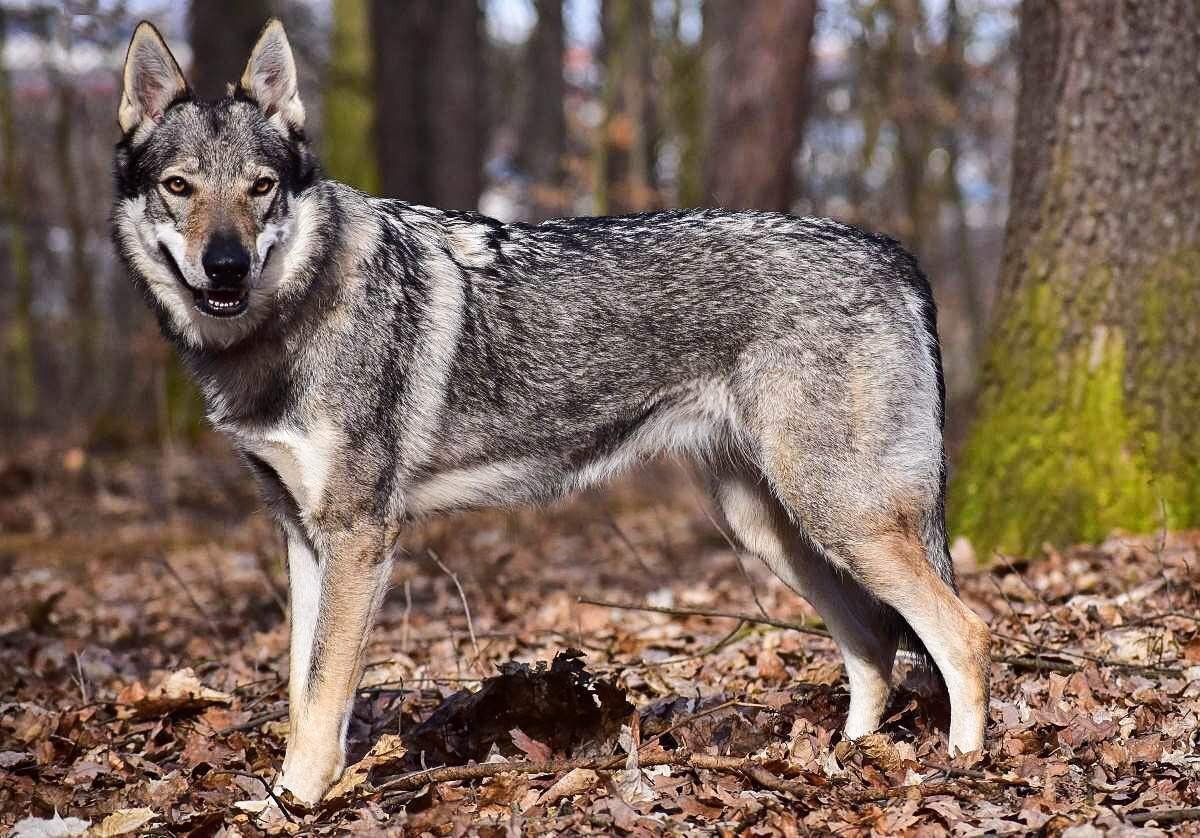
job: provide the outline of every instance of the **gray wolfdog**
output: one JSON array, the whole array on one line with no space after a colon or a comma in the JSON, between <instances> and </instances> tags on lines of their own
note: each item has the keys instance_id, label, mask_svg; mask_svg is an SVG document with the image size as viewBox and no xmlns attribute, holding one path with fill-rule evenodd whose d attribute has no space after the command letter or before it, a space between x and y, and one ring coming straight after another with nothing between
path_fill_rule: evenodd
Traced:
<instances>
[{"instance_id":1,"label":"gray wolfdog","mask_svg":"<svg viewBox=\"0 0 1200 838\"><path fill-rule=\"evenodd\" d=\"M204 394L208 415L244 455L286 536L291 598L290 735L278 788L316 802L343 771L346 722L362 669L361 652L388 582L394 542L405 520L446 510L547 500L606 478L661 451L689 455L699 466L732 533L820 613L844 655L850 690L847 738L875 730L886 704L897 645L912 648L941 673L951 699L950 750L969 753L983 747L988 690L988 629L958 597L945 539L941 361L930 287L912 258L893 241L836 222L757 212L687 211L505 225L487 217L374 198L320 177L307 142L292 50L279 22L265 27L238 84L220 101L197 101L156 29L143 22L132 37L124 68L113 221L115 245Z\"/></svg>"}]
</instances>

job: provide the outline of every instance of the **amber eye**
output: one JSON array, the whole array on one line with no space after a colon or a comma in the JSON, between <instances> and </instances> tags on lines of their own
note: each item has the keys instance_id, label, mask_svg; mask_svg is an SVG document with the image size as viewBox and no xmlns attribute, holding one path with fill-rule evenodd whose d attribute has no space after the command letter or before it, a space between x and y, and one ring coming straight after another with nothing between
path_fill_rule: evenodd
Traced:
<instances>
[{"instance_id":1,"label":"amber eye","mask_svg":"<svg viewBox=\"0 0 1200 838\"><path fill-rule=\"evenodd\" d=\"M263 196L268 194L275 187L275 181L269 177L263 176L255 180L251 188L251 194L258 196Z\"/></svg>"},{"instance_id":2,"label":"amber eye","mask_svg":"<svg viewBox=\"0 0 1200 838\"><path fill-rule=\"evenodd\" d=\"M172 194L181 196L189 194L191 190L190 184L184 178L177 176L172 176L163 181L163 186Z\"/></svg>"}]
</instances>

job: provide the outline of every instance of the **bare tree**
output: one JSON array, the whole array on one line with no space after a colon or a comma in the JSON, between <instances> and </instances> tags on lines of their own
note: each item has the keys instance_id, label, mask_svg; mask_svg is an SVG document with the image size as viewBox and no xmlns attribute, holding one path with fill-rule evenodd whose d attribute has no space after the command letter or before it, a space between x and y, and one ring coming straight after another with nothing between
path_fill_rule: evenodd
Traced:
<instances>
[{"instance_id":1,"label":"bare tree","mask_svg":"<svg viewBox=\"0 0 1200 838\"><path fill-rule=\"evenodd\" d=\"M191 0L188 7L187 21L189 42L192 50L192 64L189 75L189 83L197 95L208 98L224 95L227 84L236 82L240 77L251 49L271 13L270 4L265 0Z\"/></svg>"},{"instance_id":2,"label":"bare tree","mask_svg":"<svg viewBox=\"0 0 1200 838\"><path fill-rule=\"evenodd\" d=\"M656 108L652 68L653 46L653 21L651 4L633 0L602 0L602 36L601 53L605 77L603 95L604 118L597 147L595 200L597 213L619 213L653 209L658 203L654 171L657 140Z\"/></svg>"},{"instance_id":3,"label":"bare tree","mask_svg":"<svg viewBox=\"0 0 1200 838\"><path fill-rule=\"evenodd\" d=\"M411 0L402 4L386 0L373 0L371 7L371 34L376 90L375 133L382 191L389 196L456 209L475 209L482 189L484 107L482 81L483 60L482 13L477 0Z\"/></svg>"},{"instance_id":4,"label":"bare tree","mask_svg":"<svg viewBox=\"0 0 1200 838\"><path fill-rule=\"evenodd\" d=\"M323 163L332 177L370 193L379 192L379 174L374 139L375 92L371 61L372 51L370 46L368 0L335 0L333 6L333 27L329 70L324 99Z\"/></svg>"},{"instance_id":5,"label":"bare tree","mask_svg":"<svg viewBox=\"0 0 1200 838\"><path fill-rule=\"evenodd\" d=\"M562 214L571 205L563 191L563 165L567 147L566 124L564 110L565 88L563 73L565 42L563 20L563 0L536 0L538 19L525 50L524 63L524 107L517 154L517 164L531 180L532 214L535 220Z\"/></svg>"},{"instance_id":6,"label":"bare tree","mask_svg":"<svg viewBox=\"0 0 1200 838\"><path fill-rule=\"evenodd\" d=\"M1043 544L1101 539L1117 526L1136 531L1200 525L1200 276L1200 31L1200 7L1192 0L1165 0L1132 8L1118 3L1049 3L1025 0L1021 9L1019 97L1011 204L995 324L986 361L980 409L952 487L952 522L981 549L1030 550Z\"/></svg>"},{"instance_id":7,"label":"bare tree","mask_svg":"<svg viewBox=\"0 0 1200 838\"><path fill-rule=\"evenodd\" d=\"M37 392L34 365L33 336L33 278L26 241L25 218L22 208L20 177L21 164L17 151L12 86L5 62L0 59L0 150L3 154L2 166L3 192L0 196L0 217L7 237L9 264L15 286L14 312L5 334L12 391L12 410L18 419L29 420L37 410ZM8 11L0 3L0 55L2 55L8 28Z\"/></svg>"},{"instance_id":8,"label":"bare tree","mask_svg":"<svg viewBox=\"0 0 1200 838\"><path fill-rule=\"evenodd\" d=\"M708 121L705 190L707 202L725 207L788 211L797 193L794 163L800 145L808 92L811 42L815 18L815 0L755 0L745 3L734 0L710 0L704 7Z\"/></svg>"}]
</instances>

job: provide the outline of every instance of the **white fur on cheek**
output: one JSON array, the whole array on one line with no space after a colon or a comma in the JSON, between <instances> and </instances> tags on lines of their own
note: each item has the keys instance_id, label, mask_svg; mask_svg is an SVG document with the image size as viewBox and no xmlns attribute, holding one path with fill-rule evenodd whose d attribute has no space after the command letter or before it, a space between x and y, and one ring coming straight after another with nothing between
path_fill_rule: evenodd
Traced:
<instances>
[{"instance_id":1,"label":"white fur on cheek","mask_svg":"<svg viewBox=\"0 0 1200 838\"><path fill-rule=\"evenodd\" d=\"M157 239L145 218L146 200L144 196L124 200L116 217L117 236L125 246L135 269L146 281L154 295L165 308L182 336L190 345L199 346L201 342L191 316L192 304L177 280L161 262L157 253Z\"/></svg>"},{"instance_id":2,"label":"white fur on cheek","mask_svg":"<svg viewBox=\"0 0 1200 838\"><path fill-rule=\"evenodd\" d=\"M272 247L285 244L291 236L293 225L290 220L282 224L271 222L266 224L256 239L256 249L260 264L266 259L268 253Z\"/></svg>"}]
</instances>

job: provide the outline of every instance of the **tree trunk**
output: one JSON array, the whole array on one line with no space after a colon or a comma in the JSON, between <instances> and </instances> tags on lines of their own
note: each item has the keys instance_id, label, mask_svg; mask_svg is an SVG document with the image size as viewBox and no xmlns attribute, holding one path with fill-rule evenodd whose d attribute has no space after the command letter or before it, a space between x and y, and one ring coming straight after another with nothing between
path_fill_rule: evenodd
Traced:
<instances>
[{"instance_id":1,"label":"tree trunk","mask_svg":"<svg viewBox=\"0 0 1200 838\"><path fill-rule=\"evenodd\" d=\"M890 79L888 103L897 137L897 171L903 209L903 227L897 234L910 251L925 261L931 232L936 222L936 209L926 184L926 169L932 145L933 118L927 111L928 98L924 89L922 75L918 70L924 60L917 49L918 39L923 39L925 20L919 0L889 0L884 5L891 19Z\"/></svg>"},{"instance_id":2,"label":"tree trunk","mask_svg":"<svg viewBox=\"0 0 1200 838\"><path fill-rule=\"evenodd\" d=\"M17 156L12 87L5 63L0 59L0 150L3 154L2 166L3 188L0 198L0 221L7 230L9 265L15 288L13 319L5 330L12 401L10 409L17 419L27 421L33 417L37 409L37 392L33 348L34 321L33 314L33 280L26 239L25 220L21 198L21 162ZM5 46L8 18L6 9L0 3L0 56Z\"/></svg>"},{"instance_id":3,"label":"tree trunk","mask_svg":"<svg viewBox=\"0 0 1200 838\"><path fill-rule=\"evenodd\" d=\"M482 189L484 116L482 80L483 64L482 14L477 0L410 0L401 4L390 0L371 0L371 18L373 56L376 84L376 136L382 192L390 197L455 209L476 209Z\"/></svg>"},{"instance_id":4,"label":"tree trunk","mask_svg":"<svg viewBox=\"0 0 1200 838\"><path fill-rule=\"evenodd\" d=\"M965 43L962 18L956 0L948 0L945 19L945 37L938 81L949 112L949 118L942 119L941 142L948 155L943 182L943 199L951 208L953 229L952 250L956 254L969 330L968 349L972 368L980 356L987 320L987 315L966 212L966 201L959 182L961 151L960 135L963 118L966 72Z\"/></svg>"},{"instance_id":5,"label":"tree trunk","mask_svg":"<svg viewBox=\"0 0 1200 838\"><path fill-rule=\"evenodd\" d=\"M74 126L79 118L73 81L56 67L51 74L58 98L58 110L55 128L55 160L69 237L69 264L71 317L74 330L74 354L71 385L76 397L73 408L87 415L91 415L93 402L98 323L92 284L93 270L89 268L87 252L87 222L77 176L74 150Z\"/></svg>"},{"instance_id":6,"label":"tree trunk","mask_svg":"<svg viewBox=\"0 0 1200 838\"><path fill-rule=\"evenodd\" d=\"M563 165L567 142L564 108L565 90L563 71L565 44L562 8L564 0L536 0L537 22L526 47L524 65L524 108L517 159L518 165L531 181L531 214L534 221L564 214L570 208L570 200L563 187Z\"/></svg>"},{"instance_id":7,"label":"tree trunk","mask_svg":"<svg viewBox=\"0 0 1200 838\"><path fill-rule=\"evenodd\" d=\"M815 18L815 0L756 0L747 4L736 0L709 0L704 6L704 29L708 102L707 163L705 190L708 203L726 207L789 211L796 195L794 163L800 145L809 87L810 48Z\"/></svg>"},{"instance_id":8,"label":"tree trunk","mask_svg":"<svg viewBox=\"0 0 1200 838\"><path fill-rule=\"evenodd\" d=\"M379 175L374 139L375 101L369 35L368 0L334 0L330 63L324 101L323 163L331 177L369 193L376 194L379 190Z\"/></svg>"},{"instance_id":9,"label":"tree trunk","mask_svg":"<svg viewBox=\"0 0 1200 838\"><path fill-rule=\"evenodd\" d=\"M1117 528L1139 532L1200 525L1200 290L1200 183L1200 9L1193 0L1163 0L1143 4L1024 1L1021 14L1019 97L1011 204L999 293L978 416L952 487L952 523L982 550L1029 551L1048 541L1057 544L1101 539Z\"/></svg>"},{"instance_id":10,"label":"tree trunk","mask_svg":"<svg viewBox=\"0 0 1200 838\"><path fill-rule=\"evenodd\" d=\"M191 0L188 7L187 21L189 42L192 50L192 64L188 78L192 90L201 98L215 98L225 95L227 84L236 83L243 71L252 48L271 13L268 0Z\"/></svg>"},{"instance_id":11,"label":"tree trunk","mask_svg":"<svg viewBox=\"0 0 1200 838\"><path fill-rule=\"evenodd\" d=\"M679 206L687 207L703 205L704 111L703 50L701 41L688 43L681 35L684 0L673 0L666 49L669 74L664 91L671 132L677 147L677 172L676 176L677 202Z\"/></svg>"},{"instance_id":12,"label":"tree trunk","mask_svg":"<svg viewBox=\"0 0 1200 838\"><path fill-rule=\"evenodd\" d=\"M605 77L603 96L604 118L596 161L596 208L599 213L624 213L650 210L658 205L655 174L657 131L652 67L653 49L653 21L651 4L636 0L602 0L602 54Z\"/></svg>"}]
</instances>

